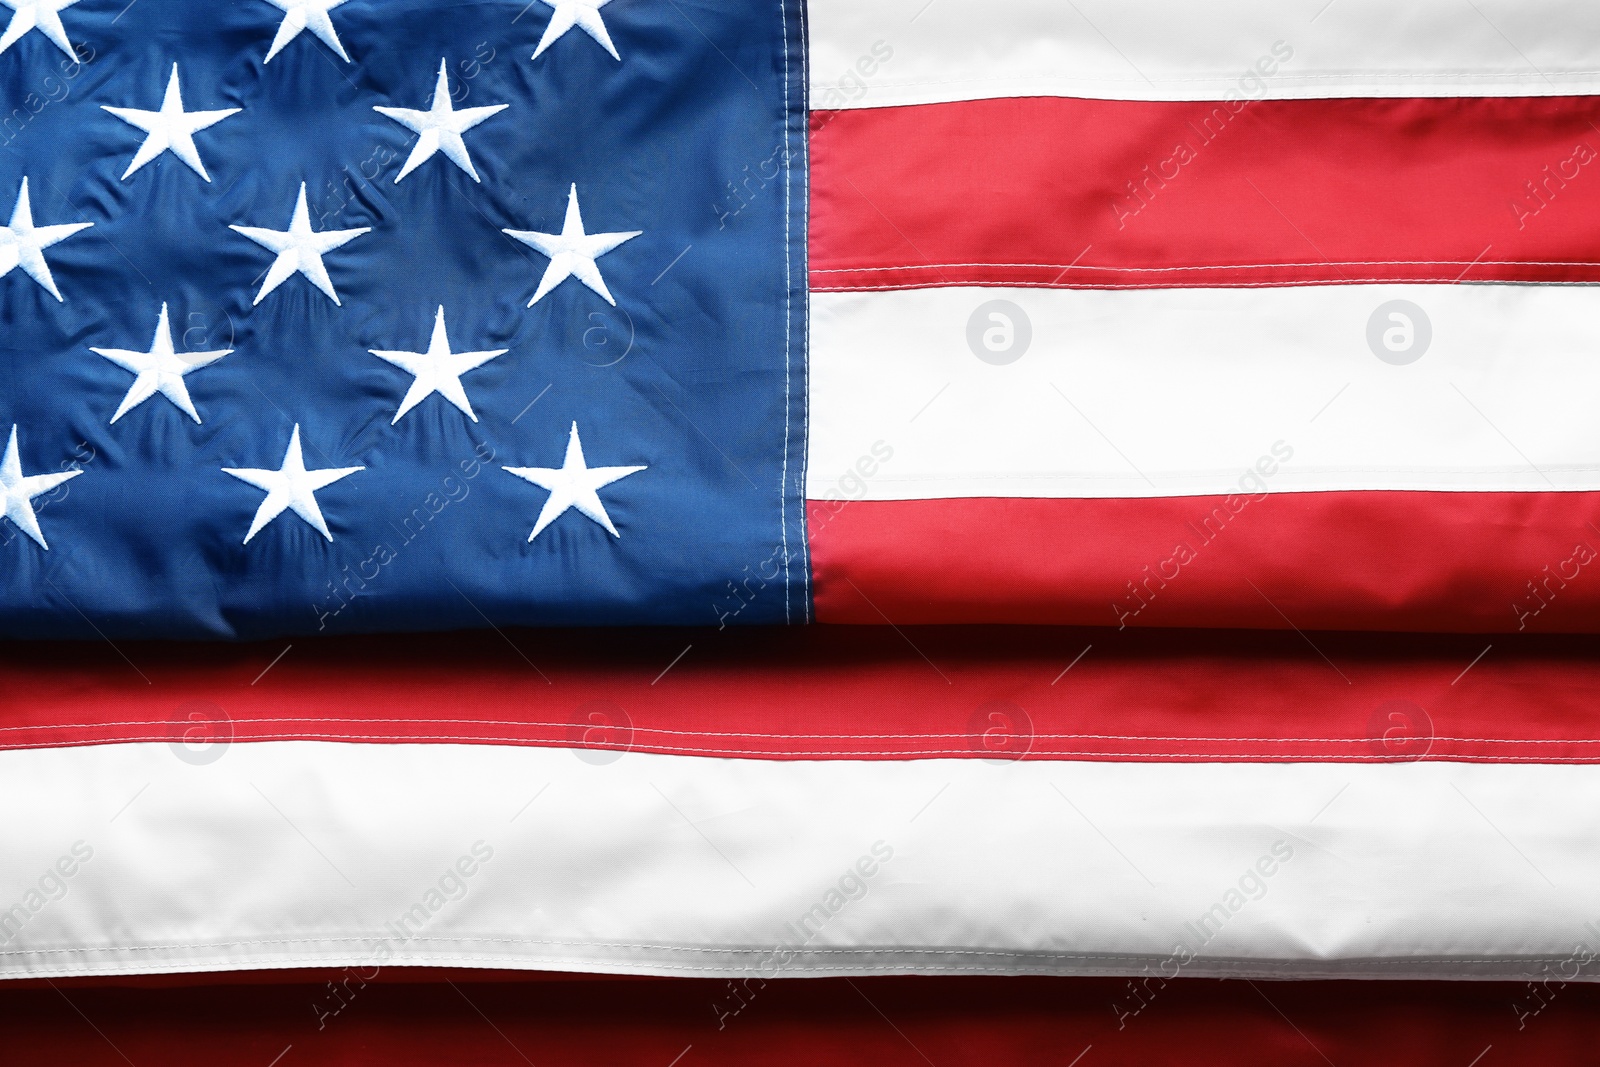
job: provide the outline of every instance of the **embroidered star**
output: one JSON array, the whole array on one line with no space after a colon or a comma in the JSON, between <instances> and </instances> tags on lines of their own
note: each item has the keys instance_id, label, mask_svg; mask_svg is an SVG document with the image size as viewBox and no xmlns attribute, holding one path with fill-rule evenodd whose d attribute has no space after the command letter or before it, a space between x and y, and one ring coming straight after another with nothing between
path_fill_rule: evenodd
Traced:
<instances>
[{"instance_id":1,"label":"embroidered star","mask_svg":"<svg viewBox=\"0 0 1600 1067\"><path fill-rule=\"evenodd\" d=\"M452 107L445 62L442 58L430 110L426 111L378 106L373 109L417 133L419 137L409 157L395 180L396 184L422 163L440 151L476 182L481 182L461 135L509 106L505 104L468 108L457 111Z\"/></svg>"},{"instance_id":2,"label":"embroidered star","mask_svg":"<svg viewBox=\"0 0 1600 1067\"><path fill-rule=\"evenodd\" d=\"M247 544L261 529L287 509L293 511L331 542L333 538L325 522L313 492L366 468L361 466L307 471L301 448L299 427L296 423L281 467L277 470L223 468L224 472L268 493L259 507L243 543Z\"/></svg>"},{"instance_id":3,"label":"embroidered star","mask_svg":"<svg viewBox=\"0 0 1600 1067\"><path fill-rule=\"evenodd\" d=\"M41 532L31 501L83 472L77 469L51 474L24 476L21 469L18 447L18 430L14 423L6 451L0 461L0 503L3 507L3 515L46 551L48 546Z\"/></svg>"},{"instance_id":4,"label":"embroidered star","mask_svg":"<svg viewBox=\"0 0 1600 1067\"><path fill-rule=\"evenodd\" d=\"M159 112L101 105L102 109L148 134L122 177L123 181L165 151L170 151L205 181L210 181L193 140L193 135L243 110L234 108L212 111L185 112L182 103L177 63L174 63L162 105Z\"/></svg>"},{"instance_id":5,"label":"embroidered star","mask_svg":"<svg viewBox=\"0 0 1600 1067\"><path fill-rule=\"evenodd\" d=\"M615 59L621 59L612 42L599 12L611 0L540 0L552 9L551 18L532 57L536 59L552 44L576 25L597 42Z\"/></svg>"},{"instance_id":6,"label":"embroidered star","mask_svg":"<svg viewBox=\"0 0 1600 1067\"><path fill-rule=\"evenodd\" d=\"M52 42L75 63L79 60L60 20L59 12L77 2L77 0L0 0L0 4L12 10L13 14L3 34L0 34L0 53L2 53L29 31L36 29Z\"/></svg>"},{"instance_id":7,"label":"embroidered star","mask_svg":"<svg viewBox=\"0 0 1600 1067\"><path fill-rule=\"evenodd\" d=\"M616 302L608 290L596 264L596 259L644 232L639 231L587 234L583 226L575 182L571 187L563 228L561 234L549 234L531 231L502 230L509 236L549 257L550 261L535 293L527 305L531 307L568 277L575 277L614 307Z\"/></svg>"},{"instance_id":8,"label":"embroidered star","mask_svg":"<svg viewBox=\"0 0 1600 1067\"><path fill-rule=\"evenodd\" d=\"M295 273L301 273L338 306L342 306L322 260L323 255L370 231L370 227L315 232L311 229L306 197L306 184L302 181L288 231L280 231L234 225L228 227L278 255L252 305L258 305L262 299Z\"/></svg>"},{"instance_id":9,"label":"embroidered star","mask_svg":"<svg viewBox=\"0 0 1600 1067\"><path fill-rule=\"evenodd\" d=\"M266 0L285 13L264 62L268 63L291 41L307 28L343 60L349 62L350 58L345 51L329 18L329 11L343 4L347 0Z\"/></svg>"},{"instance_id":10,"label":"embroidered star","mask_svg":"<svg viewBox=\"0 0 1600 1067\"><path fill-rule=\"evenodd\" d=\"M59 301L63 299L55 284L44 255L43 250L92 225L88 223L65 224L37 227L33 223L27 178L24 176L9 224L0 228L0 278L18 266Z\"/></svg>"},{"instance_id":11,"label":"embroidered star","mask_svg":"<svg viewBox=\"0 0 1600 1067\"><path fill-rule=\"evenodd\" d=\"M135 375L135 379L109 423L114 424L127 412L159 392L198 424L202 421L194 408L183 378L192 371L210 364L229 354L233 350L176 353L170 329L167 305L163 302L150 351L142 352L91 347L92 351Z\"/></svg>"},{"instance_id":12,"label":"embroidered star","mask_svg":"<svg viewBox=\"0 0 1600 1067\"><path fill-rule=\"evenodd\" d=\"M615 537L620 537L597 494L598 489L630 475L648 469L645 465L589 468L585 460L575 421L572 425L562 468L531 468L503 467L507 472L550 491L549 495L528 538L530 542L567 510L574 508L604 528Z\"/></svg>"},{"instance_id":13,"label":"embroidered star","mask_svg":"<svg viewBox=\"0 0 1600 1067\"><path fill-rule=\"evenodd\" d=\"M412 374L414 379L391 423L396 425L401 417L430 395L438 393L474 421L478 421L460 380L461 375L510 350L502 350L455 353L451 351L446 332L444 309L439 306L427 353L369 350L372 354Z\"/></svg>"}]
</instances>

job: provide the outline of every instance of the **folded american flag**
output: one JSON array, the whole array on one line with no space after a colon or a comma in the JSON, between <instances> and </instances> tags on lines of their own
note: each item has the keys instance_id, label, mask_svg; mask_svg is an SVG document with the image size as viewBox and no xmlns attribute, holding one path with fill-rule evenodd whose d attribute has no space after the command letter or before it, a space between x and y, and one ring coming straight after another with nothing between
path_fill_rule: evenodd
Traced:
<instances>
[{"instance_id":1,"label":"folded american flag","mask_svg":"<svg viewBox=\"0 0 1600 1067\"><path fill-rule=\"evenodd\" d=\"M1595 12L1566 3L1140 3L546 0L449 6L422 0L0 0L12 13L0 47L0 197L16 197L0 237L1 631L13 639L0 654L0 801L30 815L4 830L0 973L14 978L388 964L723 976L1014 973L1133 975L1146 991L1179 976L1577 978L1595 973L1597 669L1582 636L1598 629L1600 327Z\"/></svg>"}]
</instances>

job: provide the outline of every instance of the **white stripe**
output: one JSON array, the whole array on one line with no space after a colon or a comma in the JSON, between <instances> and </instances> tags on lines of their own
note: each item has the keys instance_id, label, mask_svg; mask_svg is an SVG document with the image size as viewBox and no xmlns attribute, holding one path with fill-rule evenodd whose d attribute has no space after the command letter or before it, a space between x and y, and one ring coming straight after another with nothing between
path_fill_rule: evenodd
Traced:
<instances>
[{"instance_id":1,"label":"white stripe","mask_svg":"<svg viewBox=\"0 0 1600 1067\"><path fill-rule=\"evenodd\" d=\"M561 749L294 742L237 744L208 766L192 766L158 743L0 753L0 809L23 814L0 825L0 909L16 931L0 948L0 973L11 976L397 963L664 973L844 973L1008 971L1103 973L1158 966L1181 944L1198 958L1182 974L1520 976L1559 966L1583 942L1595 956L1600 854L1600 767L1579 765L994 763L972 760L769 762L632 754L596 767ZM46 875L81 842L70 878ZM795 957L780 965L772 950L788 943ZM446 876L463 857L470 876Z\"/></svg>"},{"instance_id":2,"label":"white stripe","mask_svg":"<svg viewBox=\"0 0 1600 1067\"><path fill-rule=\"evenodd\" d=\"M917 499L951 497L1148 497L1239 492L1243 475L1263 463L1267 490L1600 490L1600 287L1353 285L1222 289L1056 290L963 287L812 295L810 498ZM1418 306L1431 326L1431 345L1408 366L1384 362L1368 344L1369 321L1395 299ZM979 310L995 300L1009 301L1031 326L1031 344L1016 362L997 366L977 358L968 338L972 321L1003 345L1007 325ZM1380 335L1405 324L1380 314Z\"/></svg>"},{"instance_id":3,"label":"white stripe","mask_svg":"<svg viewBox=\"0 0 1600 1067\"><path fill-rule=\"evenodd\" d=\"M1052 96L1150 100L1210 100L1256 98L1567 95L1600 92L1600 5L1581 0L1205 0L815 0L811 5L812 108L879 107L995 97Z\"/></svg>"}]
</instances>

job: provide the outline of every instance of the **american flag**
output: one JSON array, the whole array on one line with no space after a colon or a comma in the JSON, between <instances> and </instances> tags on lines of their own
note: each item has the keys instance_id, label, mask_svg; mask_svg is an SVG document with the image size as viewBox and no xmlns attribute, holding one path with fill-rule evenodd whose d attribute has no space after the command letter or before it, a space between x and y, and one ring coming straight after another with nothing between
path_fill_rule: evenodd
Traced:
<instances>
[{"instance_id":1,"label":"american flag","mask_svg":"<svg viewBox=\"0 0 1600 1067\"><path fill-rule=\"evenodd\" d=\"M1169 0L530 0L0 0L0 501L0 845L0 972L30 1051L62 1024L35 992L109 1015L152 1061L208 1046L163 1019L161 975L247 1034L262 1063L342 1062L357 1034L389 1063L436 1062L455 1035L498 1030L493 1063L539 1039L576 1061L827 1060L867 1014L894 1038L871 1058L923 1062L1152 1062L1204 1029L1237 1056L1345 1063L1411 1046L1423 1063L1554 1054L1594 1016L1586 993L1545 1015L1558 990L1596 974L1599 632L1600 184L1600 12L1567 1ZM550 1006L583 996L579 974L662 978L608 986L618 1010L592 1018ZM469 1019L394 991L396 975L474 1006ZM540 988L543 1007L501 1005L516 1041L475 1003ZM1297 980L1232 997L1202 979ZM1386 1009L1351 978L1400 980ZM1365 1030L1312 1005L1382 1015Z\"/></svg>"}]
</instances>

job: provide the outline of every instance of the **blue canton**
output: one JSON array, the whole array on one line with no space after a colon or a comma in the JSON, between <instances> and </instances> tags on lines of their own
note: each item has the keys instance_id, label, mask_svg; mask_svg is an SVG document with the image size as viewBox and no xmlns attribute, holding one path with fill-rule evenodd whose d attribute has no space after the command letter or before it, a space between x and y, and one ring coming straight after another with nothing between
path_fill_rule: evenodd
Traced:
<instances>
[{"instance_id":1,"label":"blue canton","mask_svg":"<svg viewBox=\"0 0 1600 1067\"><path fill-rule=\"evenodd\" d=\"M714 625L808 622L811 602L804 527L806 182L803 24L799 0L483 0L0 0L0 514L0 633L13 637L255 638L283 634L541 625Z\"/></svg>"}]
</instances>

